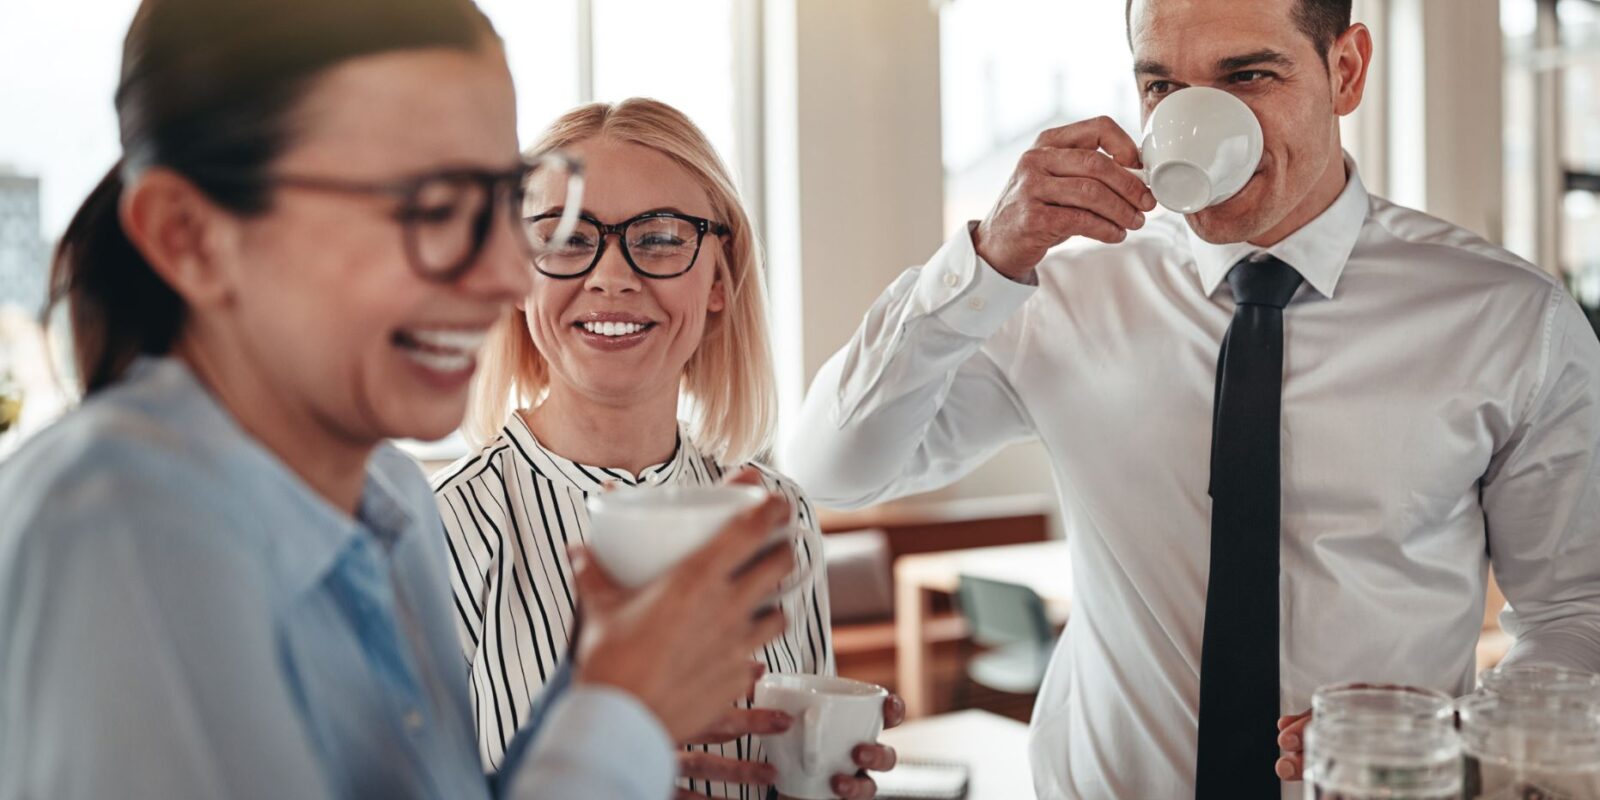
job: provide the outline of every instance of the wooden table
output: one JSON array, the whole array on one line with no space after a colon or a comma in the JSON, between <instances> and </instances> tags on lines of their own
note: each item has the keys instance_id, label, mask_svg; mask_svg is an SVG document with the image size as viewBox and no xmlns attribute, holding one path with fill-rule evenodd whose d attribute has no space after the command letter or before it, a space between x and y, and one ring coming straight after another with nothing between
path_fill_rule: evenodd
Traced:
<instances>
[{"instance_id":1,"label":"wooden table","mask_svg":"<svg viewBox=\"0 0 1600 800\"><path fill-rule=\"evenodd\" d=\"M965 762L971 769L967 800L1035 800L1027 753L1027 725L983 710L967 710L913 721L882 733L879 741L894 747L901 758Z\"/></svg>"},{"instance_id":2,"label":"wooden table","mask_svg":"<svg viewBox=\"0 0 1600 800\"><path fill-rule=\"evenodd\" d=\"M1070 611L1071 577L1067 545L1063 540L1037 543L978 548L903 556L894 564L897 690L906 703L908 720L923 717L931 713L932 675L925 626L932 607L932 592L955 593L962 573L1025 585L1040 595L1052 620L1064 621Z\"/></svg>"}]
</instances>

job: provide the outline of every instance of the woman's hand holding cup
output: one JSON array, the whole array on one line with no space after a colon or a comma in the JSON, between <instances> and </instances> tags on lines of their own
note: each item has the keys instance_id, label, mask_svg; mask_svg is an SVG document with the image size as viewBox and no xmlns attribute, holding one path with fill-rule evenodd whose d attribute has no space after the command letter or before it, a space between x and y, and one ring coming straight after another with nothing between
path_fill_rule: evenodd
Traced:
<instances>
[{"instance_id":1,"label":"woman's hand holding cup","mask_svg":"<svg viewBox=\"0 0 1600 800\"><path fill-rule=\"evenodd\" d=\"M892 770L897 758L892 748L875 743L881 729L899 724L904 719L904 703L877 685L829 676L795 674L774 674L763 677L756 686L756 706L787 712L793 723L786 732L761 737L766 755L778 769L776 785L781 797L811 800L839 797L848 800L866 800L876 795L876 785L864 770Z\"/></svg>"},{"instance_id":2,"label":"woman's hand holding cup","mask_svg":"<svg viewBox=\"0 0 1600 800\"><path fill-rule=\"evenodd\" d=\"M757 508L739 514L714 537L659 578L635 590L624 589L580 548L573 552L583 626L574 650L575 678L581 682L616 687L636 697L658 718L674 741L688 741L712 727L738 698L747 695L752 677L749 655L782 633L786 624L783 611L770 603L771 589L795 568L793 548L770 548L771 532L790 518L789 504L771 496Z\"/></svg>"},{"instance_id":3,"label":"woman's hand holding cup","mask_svg":"<svg viewBox=\"0 0 1600 800\"><path fill-rule=\"evenodd\" d=\"M863 772L867 770L883 772L893 769L897 762L897 754L891 746L874 743L858 744L852 751L852 760ZM876 783L864 774L859 773L855 776L837 775L832 778L832 789L844 800L870 800L876 796ZM905 704L898 694L890 693L883 703L883 728L888 729L900 725L905 719Z\"/></svg>"}]
</instances>

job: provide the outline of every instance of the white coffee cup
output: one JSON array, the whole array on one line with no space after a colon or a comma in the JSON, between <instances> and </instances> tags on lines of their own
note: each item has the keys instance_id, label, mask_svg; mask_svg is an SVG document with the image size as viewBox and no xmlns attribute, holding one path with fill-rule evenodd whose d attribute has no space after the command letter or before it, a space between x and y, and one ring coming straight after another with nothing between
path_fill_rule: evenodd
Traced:
<instances>
[{"instance_id":1,"label":"white coffee cup","mask_svg":"<svg viewBox=\"0 0 1600 800\"><path fill-rule=\"evenodd\" d=\"M1141 140L1140 151L1144 170L1129 170L1147 184L1161 206L1183 214L1195 213L1230 199L1251 180L1262 156L1264 141L1259 121L1250 107L1229 92L1209 87L1189 87L1169 94L1152 112Z\"/></svg>"},{"instance_id":2,"label":"white coffee cup","mask_svg":"<svg viewBox=\"0 0 1600 800\"><path fill-rule=\"evenodd\" d=\"M883 725L883 707L888 694L884 687L843 678L804 674L769 673L761 678L754 692L754 707L786 711L795 721L788 731L760 737L766 756L777 772L776 787L781 795L806 800L824 800L837 797L830 784L834 775L854 775L858 771L851 754L857 745L875 743Z\"/></svg>"},{"instance_id":3,"label":"white coffee cup","mask_svg":"<svg viewBox=\"0 0 1600 800\"><path fill-rule=\"evenodd\" d=\"M625 488L590 496L588 502L590 529L587 545L600 565L619 583L632 589L654 580L691 553L700 548L737 515L754 508L764 501L768 493L759 487L741 485Z\"/></svg>"}]
</instances>

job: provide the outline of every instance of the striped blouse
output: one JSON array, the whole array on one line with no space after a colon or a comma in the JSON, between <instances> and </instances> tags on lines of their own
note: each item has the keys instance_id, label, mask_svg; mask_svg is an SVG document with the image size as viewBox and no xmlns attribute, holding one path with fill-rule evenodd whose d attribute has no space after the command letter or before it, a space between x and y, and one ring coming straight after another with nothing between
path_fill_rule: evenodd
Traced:
<instances>
[{"instance_id":1,"label":"striped blouse","mask_svg":"<svg viewBox=\"0 0 1600 800\"><path fill-rule=\"evenodd\" d=\"M497 438L435 476L433 486L442 515L452 562L451 579L463 650L469 667L478 736L485 769L498 770L506 746L567 650L574 610L574 591L567 544L587 541L590 526L584 499L610 481L620 487L717 484L730 469L699 453L683 431L673 458L638 475L575 463L542 447L519 414L513 414ZM785 600L789 626L784 635L753 656L772 672L833 674L834 664L829 632L829 607L820 533L809 502L791 481L757 464L768 490L785 496L795 506L803 534L796 543L796 557L802 565L817 561L811 582ZM760 800L765 790L729 784L684 781L681 786L710 797ZM763 760L760 744L752 736L726 743L690 747L733 758Z\"/></svg>"}]
</instances>

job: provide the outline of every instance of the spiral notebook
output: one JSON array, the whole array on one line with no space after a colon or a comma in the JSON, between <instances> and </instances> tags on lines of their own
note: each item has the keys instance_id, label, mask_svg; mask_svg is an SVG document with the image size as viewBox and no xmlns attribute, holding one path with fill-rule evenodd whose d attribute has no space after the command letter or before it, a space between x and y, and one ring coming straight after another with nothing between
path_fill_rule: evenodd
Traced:
<instances>
[{"instance_id":1,"label":"spiral notebook","mask_svg":"<svg viewBox=\"0 0 1600 800\"><path fill-rule=\"evenodd\" d=\"M962 800L967 794L971 770L966 764L960 762L914 759L901 759L892 771L882 773L872 772L872 779L877 783L879 800Z\"/></svg>"}]
</instances>

